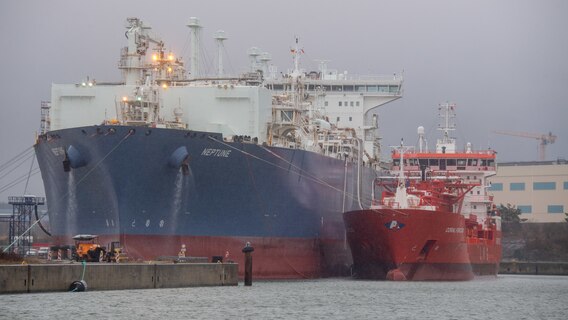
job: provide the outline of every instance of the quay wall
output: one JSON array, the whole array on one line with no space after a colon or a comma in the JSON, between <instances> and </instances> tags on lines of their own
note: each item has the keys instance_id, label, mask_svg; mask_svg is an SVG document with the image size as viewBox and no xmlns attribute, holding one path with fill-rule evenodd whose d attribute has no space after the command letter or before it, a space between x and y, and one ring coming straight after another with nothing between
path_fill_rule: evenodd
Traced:
<instances>
[{"instance_id":1,"label":"quay wall","mask_svg":"<svg viewBox=\"0 0 568 320\"><path fill-rule=\"evenodd\" d=\"M98 290L144 289L159 288L167 288L205 286L238 286L238 264L206 263L176 264L106 264L88 263L84 266L80 264L42 264L20 265L0 265L0 293L25 293L57 291L68 291L71 284L76 281L83 280L87 283L87 291Z\"/></svg>"},{"instance_id":2,"label":"quay wall","mask_svg":"<svg viewBox=\"0 0 568 320\"><path fill-rule=\"evenodd\" d=\"M499 274L508 274L531 275L568 275L568 262L531 262L509 261L501 261L500 266Z\"/></svg>"}]
</instances>

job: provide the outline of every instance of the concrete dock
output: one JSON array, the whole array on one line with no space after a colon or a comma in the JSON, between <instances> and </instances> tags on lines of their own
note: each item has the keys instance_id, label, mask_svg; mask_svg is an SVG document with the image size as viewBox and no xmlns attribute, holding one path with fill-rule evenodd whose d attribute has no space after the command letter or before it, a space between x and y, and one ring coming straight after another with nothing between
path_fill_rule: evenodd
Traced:
<instances>
[{"instance_id":1,"label":"concrete dock","mask_svg":"<svg viewBox=\"0 0 568 320\"><path fill-rule=\"evenodd\" d=\"M508 274L531 275L568 275L568 262L537 262L515 261L502 261L500 264L499 274Z\"/></svg>"},{"instance_id":2,"label":"concrete dock","mask_svg":"<svg viewBox=\"0 0 568 320\"><path fill-rule=\"evenodd\" d=\"M15 293L33 293L37 292L68 291L73 282L83 280L87 283L87 291L101 290L144 289L207 286L238 286L238 264L230 263L179 263L173 264L155 263L151 264L137 263L118 264L98 263L88 263L84 265L79 263L71 264L40 264L18 265L0 265L0 294Z\"/></svg>"}]
</instances>

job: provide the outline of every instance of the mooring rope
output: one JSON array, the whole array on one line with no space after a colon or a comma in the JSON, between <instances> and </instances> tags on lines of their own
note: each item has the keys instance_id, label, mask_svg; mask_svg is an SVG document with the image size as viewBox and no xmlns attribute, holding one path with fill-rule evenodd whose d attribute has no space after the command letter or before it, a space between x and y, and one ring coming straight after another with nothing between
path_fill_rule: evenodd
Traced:
<instances>
[{"instance_id":1,"label":"mooring rope","mask_svg":"<svg viewBox=\"0 0 568 320\"><path fill-rule=\"evenodd\" d=\"M117 144L116 146L115 146L100 160L82 177L75 183L75 187L76 186L83 182L93 171L99 167L106 158L111 154L129 137L133 134L132 128L131 130L129 130L125 137L120 140ZM61 197L58 201L62 200L69 195L70 191L69 191Z\"/></svg>"},{"instance_id":2,"label":"mooring rope","mask_svg":"<svg viewBox=\"0 0 568 320\"><path fill-rule=\"evenodd\" d=\"M0 179L2 179L7 176L15 170L22 165L28 160L36 156L32 153L28 154L30 155L26 155L22 161L10 170L1 176L0 175ZM14 161L13 163L11 163L6 166L1 170L0 171L3 171L10 167L11 165L15 163ZM20 159L17 160L21 160L21 157Z\"/></svg>"},{"instance_id":3,"label":"mooring rope","mask_svg":"<svg viewBox=\"0 0 568 320\"><path fill-rule=\"evenodd\" d=\"M81 278L81 281L85 280L84 279L85 272L86 268L86 264L87 265L85 260L84 260L81 262L83 266L83 270Z\"/></svg>"},{"instance_id":4,"label":"mooring rope","mask_svg":"<svg viewBox=\"0 0 568 320\"><path fill-rule=\"evenodd\" d=\"M21 159L21 158L29 156L30 151L34 152L33 151L33 146L30 146L23 151L6 162L4 164L0 165L0 172L4 170L15 162Z\"/></svg>"},{"instance_id":5,"label":"mooring rope","mask_svg":"<svg viewBox=\"0 0 568 320\"><path fill-rule=\"evenodd\" d=\"M26 182L26 183L23 194L26 195L29 182L29 180L31 176L32 171L35 160L35 153L34 156L33 155L32 160L28 174L28 176Z\"/></svg>"},{"instance_id":6,"label":"mooring rope","mask_svg":"<svg viewBox=\"0 0 568 320\"><path fill-rule=\"evenodd\" d=\"M80 263L82 263L83 269L81 278L80 282L85 286L85 288L81 289L83 290L86 288L86 283L84 281L84 277L86 268L86 264L87 265L85 260L84 260ZM79 288L80 284L74 287L73 290L68 291L70 292L75 292L79 290ZM78 282L76 281L74 282L73 282L71 286L72 286Z\"/></svg>"},{"instance_id":7,"label":"mooring rope","mask_svg":"<svg viewBox=\"0 0 568 320\"><path fill-rule=\"evenodd\" d=\"M39 223L40 220L35 220L37 221L32 224L31 224L29 228L25 230L22 234L15 238L17 239L15 240L6 247L4 248L3 252L7 252L7 250L11 247L17 242L18 242L19 238L21 237L32 229L35 225ZM41 219L48 214L46 213L45 213L39 218Z\"/></svg>"},{"instance_id":8,"label":"mooring rope","mask_svg":"<svg viewBox=\"0 0 568 320\"><path fill-rule=\"evenodd\" d=\"M263 149L274 156L283 161L289 165L297 169L299 174L300 173L306 173L301 175L304 177L307 176L313 180L314 180L324 185L334 189L339 190L341 190L331 185L322 179L308 172L289 161L285 159L281 156L274 152L263 146L261 148Z\"/></svg>"},{"instance_id":9,"label":"mooring rope","mask_svg":"<svg viewBox=\"0 0 568 320\"><path fill-rule=\"evenodd\" d=\"M133 130L129 130L125 137L121 139L117 145L112 148L103 158L96 163L94 167L89 170L84 176L75 183L75 187L76 186L83 182L85 178L91 174L97 167L101 165L104 160L112 153L129 137L133 134ZM47 215L47 213L45 213L38 219L15 240L5 248L4 248L3 252L5 252L15 244L21 236L25 234L31 230L35 225L39 223L41 219ZM57 200L58 202L62 200L69 195L71 191L69 190ZM4 191L7 188L3 188L0 192ZM36 174L40 170L36 168Z\"/></svg>"},{"instance_id":10,"label":"mooring rope","mask_svg":"<svg viewBox=\"0 0 568 320\"><path fill-rule=\"evenodd\" d=\"M35 169L34 168L31 174L25 174L8 183L7 184L0 187L0 193L2 193L7 190L8 190L26 180L28 176L33 176L40 172L40 169L38 168Z\"/></svg>"}]
</instances>

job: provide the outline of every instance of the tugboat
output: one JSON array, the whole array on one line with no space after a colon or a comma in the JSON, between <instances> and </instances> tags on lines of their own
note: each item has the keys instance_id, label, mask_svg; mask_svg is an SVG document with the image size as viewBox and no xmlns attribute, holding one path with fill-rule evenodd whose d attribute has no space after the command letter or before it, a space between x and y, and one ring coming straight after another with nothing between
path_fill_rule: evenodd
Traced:
<instances>
[{"instance_id":1,"label":"tugboat","mask_svg":"<svg viewBox=\"0 0 568 320\"><path fill-rule=\"evenodd\" d=\"M456 140L449 137L449 132L456 129L451 119L455 117L456 105L447 103L439 107L443 121L439 128L444 133L442 138L438 139L435 152L429 152L425 143L423 126L418 128L419 140L419 152L402 144L392 152L393 163L390 176L377 178L373 183L374 190L382 190L380 198L376 200L374 191L372 205L368 209L345 212L343 216L346 227L346 232L353 258L353 275L358 278L370 279L399 280L451 281L470 280L477 276L497 275L501 253L501 219L493 203L493 198L488 192L487 178L496 174L495 158L497 153L493 150L473 151L469 142L463 152L456 151Z\"/></svg>"}]
</instances>

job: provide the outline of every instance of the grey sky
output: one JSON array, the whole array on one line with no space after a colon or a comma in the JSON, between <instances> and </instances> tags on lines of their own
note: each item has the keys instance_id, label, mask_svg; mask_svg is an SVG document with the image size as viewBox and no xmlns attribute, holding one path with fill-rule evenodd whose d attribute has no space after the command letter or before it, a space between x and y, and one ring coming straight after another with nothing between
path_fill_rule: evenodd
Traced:
<instances>
[{"instance_id":1,"label":"grey sky","mask_svg":"<svg viewBox=\"0 0 568 320\"><path fill-rule=\"evenodd\" d=\"M416 126L424 125L431 141L435 139L436 107L440 102L451 101L458 104L458 137L460 146L469 140L477 149L490 147L497 150L499 161L537 161L537 140L491 134L496 129L542 133L552 132L558 136L557 142L547 147L547 159L568 158L568 18L568 1L560 0L488 0L466 1L455 0L363 1L235 1L229 0L207 1L38 1L0 1L0 90L2 98L0 121L0 165L34 143L34 133L39 130L40 101L50 99L51 83L76 83L89 76L100 81L115 81L121 79L117 67L120 48L125 45L124 24L126 17L136 16L151 26L173 51L187 59L188 21L191 16L199 17L204 28L202 35L209 62L214 61L212 34L219 29L225 30L229 38L226 43L228 61L224 61L228 72L239 73L247 66L246 50L255 45L270 53L281 72L292 66L289 51L295 35L300 35L305 52L303 68L317 70L315 59L330 59L329 67L355 74L391 74L404 71L405 79L404 98L379 109L383 146L396 145L402 137L412 145L416 140ZM11 175L0 179L0 188L28 171L30 164L26 163ZM28 193L44 194L39 174L32 178ZM23 192L25 182L0 194L0 201Z\"/></svg>"}]
</instances>

